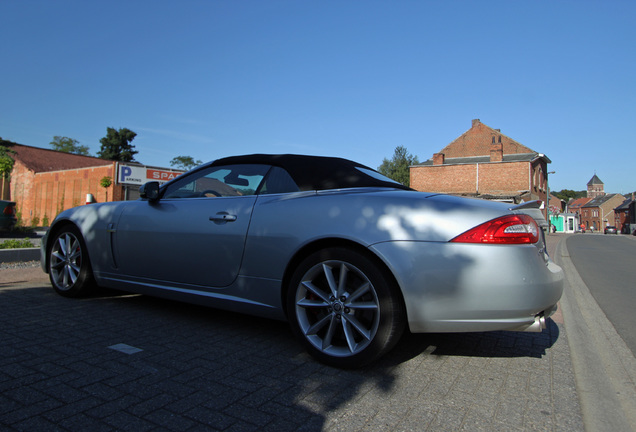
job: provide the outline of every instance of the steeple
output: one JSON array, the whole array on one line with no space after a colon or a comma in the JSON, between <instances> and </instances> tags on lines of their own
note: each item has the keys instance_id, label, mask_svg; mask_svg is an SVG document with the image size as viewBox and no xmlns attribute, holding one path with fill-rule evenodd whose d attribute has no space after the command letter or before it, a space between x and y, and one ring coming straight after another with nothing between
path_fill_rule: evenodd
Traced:
<instances>
[{"instance_id":1,"label":"steeple","mask_svg":"<svg viewBox=\"0 0 636 432\"><path fill-rule=\"evenodd\" d=\"M595 173L594 175L587 184L587 198L594 198L605 195L604 188L604 183L600 179Z\"/></svg>"},{"instance_id":2,"label":"steeple","mask_svg":"<svg viewBox=\"0 0 636 432\"><path fill-rule=\"evenodd\" d=\"M593 177L591 179L587 184L588 186L593 185L601 185L605 184L597 177L596 172Z\"/></svg>"}]
</instances>

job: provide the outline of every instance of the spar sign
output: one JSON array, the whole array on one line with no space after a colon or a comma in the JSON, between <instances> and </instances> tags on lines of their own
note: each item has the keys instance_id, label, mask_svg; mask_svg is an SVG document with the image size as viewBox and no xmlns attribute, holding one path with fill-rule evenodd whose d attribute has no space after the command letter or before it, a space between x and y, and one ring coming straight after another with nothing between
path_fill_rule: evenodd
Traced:
<instances>
[{"instance_id":1,"label":"spar sign","mask_svg":"<svg viewBox=\"0 0 636 432\"><path fill-rule=\"evenodd\" d=\"M117 180L119 184L141 185L149 181L157 181L161 183L164 183L174 178L183 173L183 171L177 171L173 170L150 167L134 165L118 164L118 173Z\"/></svg>"},{"instance_id":2,"label":"spar sign","mask_svg":"<svg viewBox=\"0 0 636 432\"><path fill-rule=\"evenodd\" d=\"M180 172L166 171L155 169L147 169L146 172L147 173L146 177L151 180L155 180L163 183L171 180L181 174Z\"/></svg>"}]
</instances>

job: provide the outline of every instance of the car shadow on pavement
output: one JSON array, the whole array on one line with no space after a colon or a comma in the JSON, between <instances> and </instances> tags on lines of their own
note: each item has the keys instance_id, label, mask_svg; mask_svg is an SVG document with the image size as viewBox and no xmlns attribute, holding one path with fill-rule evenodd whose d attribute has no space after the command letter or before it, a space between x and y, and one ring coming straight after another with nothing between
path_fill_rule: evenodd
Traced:
<instances>
[{"instance_id":1,"label":"car shadow on pavement","mask_svg":"<svg viewBox=\"0 0 636 432\"><path fill-rule=\"evenodd\" d=\"M559 337L559 329L552 319L546 319L547 328L541 332L513 332L501 331L466 333L457 333L405 334L395 350L396 362L407 361L424 353L436 356L490 357L497 358L502 357L506 358L521 357L541 358L546 354L546 350L552 347Z\"/></svg>"},{"instance_id":2,"label":"car shadow on pavement","mask_svg":"<svg viewBox=\"0 0 636 432\"><path fill-rule=\"evenodd\" d=\"M394 364L408 361L420 355L479 357L524 357L541 358L546 354L546 350L552 347L559 337L559 326L549 317L546 321L547 328L540 332L494 331L490 332L456 333L437 333L415 334L406 331L394 349L385 356ZM255 317L207 307L194 305L111 289L99 287L86 299L102 300L124 298L128 301L137 301L141 304L149 303L159 307L168 307L172 312L181 311L189 315L194 309L207 316L213 311L215 317L232 320L238 318L241 322L261 320L273 326L282 325L287 333L287 323ZM289 337L295 342L290 332Z\"/></svg>"}]
</instances>

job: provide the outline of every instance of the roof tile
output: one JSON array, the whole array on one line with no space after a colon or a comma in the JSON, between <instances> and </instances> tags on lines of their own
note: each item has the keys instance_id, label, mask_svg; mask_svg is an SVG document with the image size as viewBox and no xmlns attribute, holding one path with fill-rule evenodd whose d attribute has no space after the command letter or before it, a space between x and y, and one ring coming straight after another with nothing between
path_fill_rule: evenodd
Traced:
<instances>
[{"instance_id":1,"label":"roof tile","mask_svg":"<svg viewBox=\"0 0 636 432\"><path fill-rule=\"evenodd\" d=\"M7 141L1 143L16 153L11 157L18 160L28 168L36 173L43 172L47 172L110 165L114 162L94 157L72 154L14 143Z\"/></svg>"}]
</instances>

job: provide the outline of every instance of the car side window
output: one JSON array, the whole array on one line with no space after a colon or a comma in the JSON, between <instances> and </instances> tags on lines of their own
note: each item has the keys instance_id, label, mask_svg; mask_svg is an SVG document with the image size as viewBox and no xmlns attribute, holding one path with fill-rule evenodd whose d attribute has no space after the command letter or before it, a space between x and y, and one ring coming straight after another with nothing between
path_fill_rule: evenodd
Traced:
<instances>
[{"instance_id":1,"label":"car side window","mask_svg":"<svg viewBox=\"0 0 636 432\"><path fill-rule=\"evenodd\" d=\"M259 194L271 194L297 192L301 190L285 169L273 166L267 175L259 192Z\"/></svg>"},{"instance_id":2,"label":"car side window","mask_svg":"<svg viewBox=\"0 0 636 432\"><path fill-rule=\"evenodd\" d=\"M167 186L161 199L198 198L229 197L238 196L255 195L270 167L265 165L248 164L250 165L233 165L209 167L192 173Z\"/></svg>"}]
</instances>

